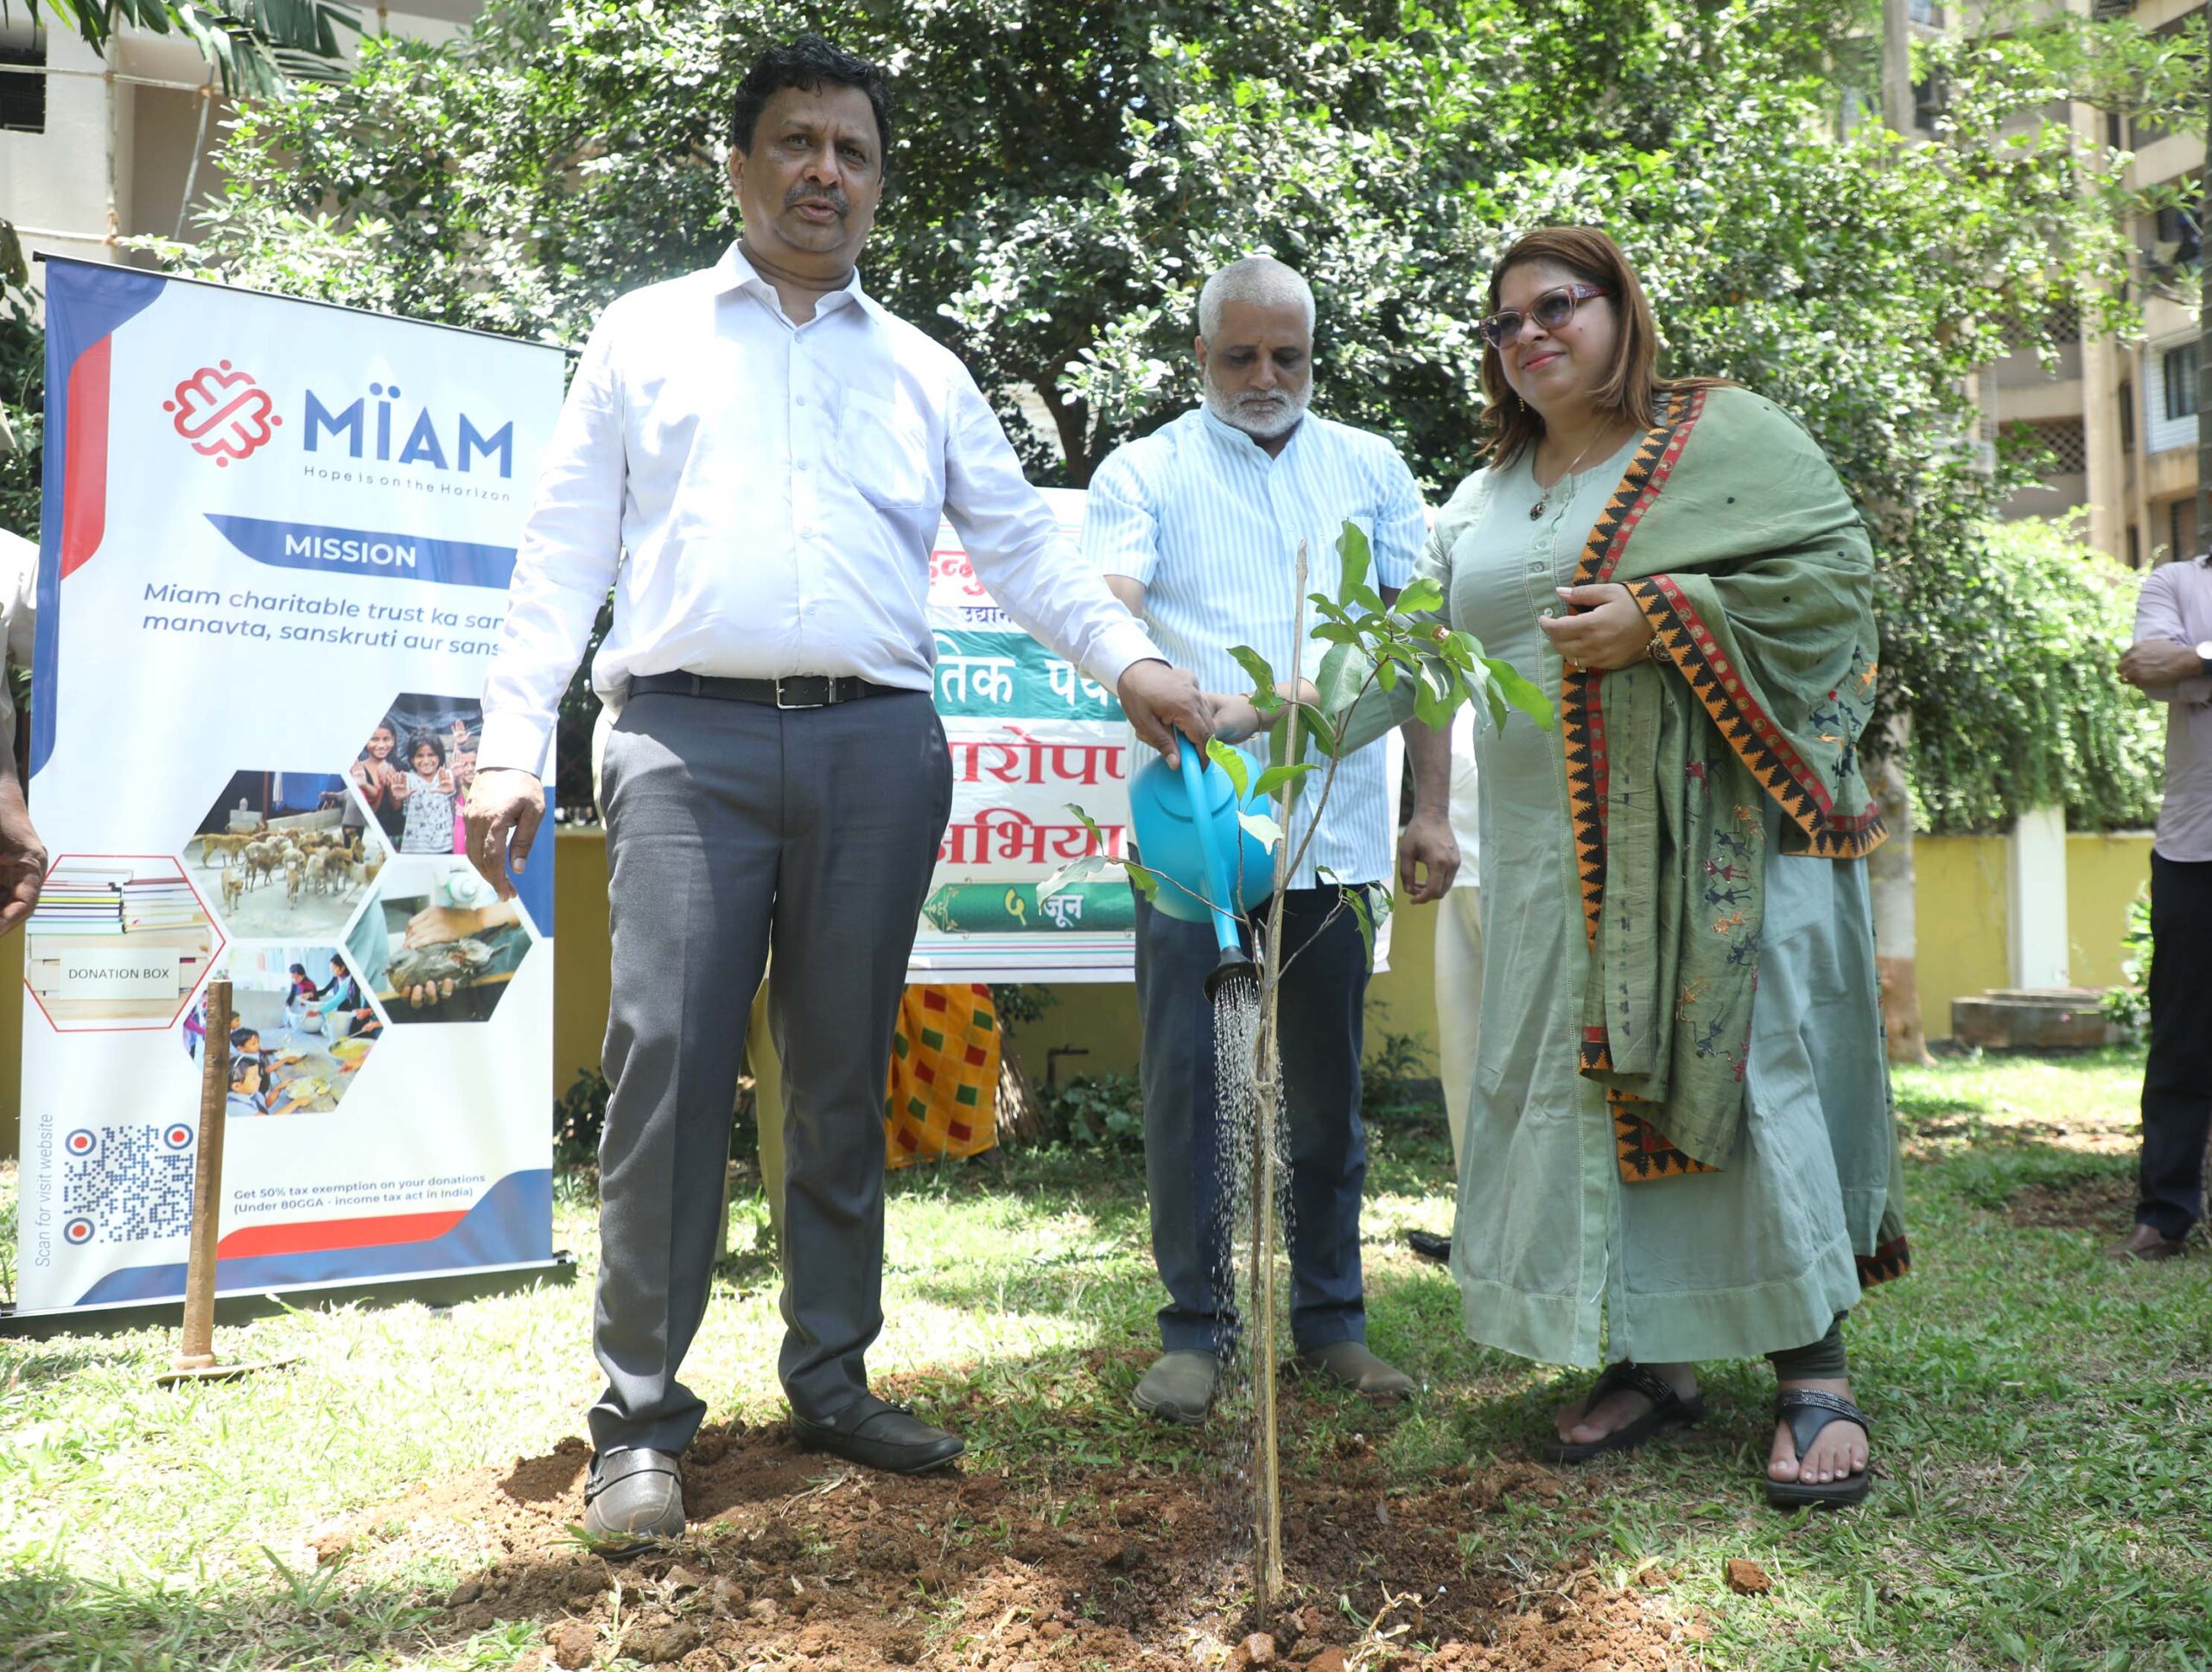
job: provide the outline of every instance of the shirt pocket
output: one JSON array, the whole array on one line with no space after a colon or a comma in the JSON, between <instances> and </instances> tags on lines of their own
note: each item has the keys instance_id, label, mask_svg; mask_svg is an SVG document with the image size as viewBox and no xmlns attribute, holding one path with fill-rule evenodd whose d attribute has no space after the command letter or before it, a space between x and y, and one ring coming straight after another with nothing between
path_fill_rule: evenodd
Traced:
<instances>
[{"instance_id":1,"label":"shirt pocket","mask_svg":"<svg viewBox=\"0 0 2212 1672\"><path fill-rule=\"evenodd\" d=\"M943 496L941 461L933 455L921 416L894 402L854 390L843 391L839 422L839 464L861 494L874 505L886 510L912 510L940 505Z\"/></svg>"}]
</instances>

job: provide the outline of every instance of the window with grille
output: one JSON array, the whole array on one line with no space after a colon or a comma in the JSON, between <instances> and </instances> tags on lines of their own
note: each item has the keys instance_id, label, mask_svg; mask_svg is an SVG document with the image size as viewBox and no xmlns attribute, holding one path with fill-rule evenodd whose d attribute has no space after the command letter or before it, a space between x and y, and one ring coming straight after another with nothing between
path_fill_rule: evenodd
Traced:
<instances>
[{"instance_id":1,"label":"window with grille","mask_svg":"<svg viewBox=\"0 0 2212 1672\"><path fill-rule=\"evenodd\" d=\"M0 46L0 130L41 133L45 130L47 78L45 72L47 55L42 37L29 46Z\"/></svg>"},{"instance_id":2,"label":"window with grille","mask_svg":"<svg viewBox=\"0 0 2212 1672\"><path fill-rule=\"evenodd\" d=\"M1936 0L1909 0L1909 18L1911 22L1939 29L1945 25L1944 6Z\"/></svg>"},{"instance_id":3,"label":"window with grille","mask_svg":"<svg viewBox=\"0 0 2212 1672\"><path fill-rule=\"evenodd\" d=\"M2046 476L2079 475L2086 471L2086 439L2083 422L2078 418L2028 422L2009 427L2015 443L2028 443L2049 456L2049 462L2040 467Z\"/></svg>"},{"instance_id":4,"label":"window with grille","mask_svg":"<svg viewBox=\"0 0 2212 1672\"><path fill-rule=\"evenodd\" d=\"M2122 380L2117 390L2120 441L2123 449L2132 449L2136 444L2136 428L2133 381Z\"/></svg>"},{"instance_id":5,"label":"window with grille","mask_svg":"<svg viewBox=\"0 0 2212 1672\"><path fill-rule=\"evenodd\" d=\"M2158 247L2175 246L2167 265L2184 265L2196 263L2202 256L2202 232L2198 219L2177 205L2164 205L2157 209L2154 238Z\"/></svg>"},{"instance_id":6,"label":"window with grille","mask_svg":"<svg viewBox=\"0 0 2212 1672\"><path fill-rule=\"evenodd\" d=\"M2198 391L2201 359L2201 344L2187 343L2164 352L2161 362L2164 416L2171 420L2195 416L2199 410Z\"/></svg>"}]
</instances>

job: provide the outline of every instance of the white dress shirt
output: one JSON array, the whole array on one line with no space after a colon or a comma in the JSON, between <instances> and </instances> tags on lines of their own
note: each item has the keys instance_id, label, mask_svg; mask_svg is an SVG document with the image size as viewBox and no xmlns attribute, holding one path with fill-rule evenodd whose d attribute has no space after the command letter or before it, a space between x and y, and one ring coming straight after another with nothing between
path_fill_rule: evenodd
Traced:
<instances>
[{"instance_id":1,"label":"white dress shirt","mask_svg":"<svg viewBox=\"0 0 2212 1672\"><path fill-rule=\"evenodd\" d=\"M1253 681L1229 652L1240 643L1259 652L1285 680L1294 667L1309 678L1317 673L1325 643L1293 644L1300 593L1295 580L1298 544L1307 544L1306 593L1337 594L1342 569L1336 545L1345 520L1359 524L1370 540L1372 585L1401 589L1410 579L1426 531L1419 486L1388 440L1308 413L1274 458L1254 440L1201 407L1119 448L1099 467L1090 485L1083 532L1084 552L1106 574L1126 575L1145 585L1144 620L1160 645L1208 691L1249 691ZM1389 881L1394 870L1384 748L1370 744L1339 764L1319 829L1289 887L1313 887L1323 867L1346 884ZM1300 806L1317 803L1319 772L1307 778ZM1265 762L1265 734L1245 747L1255 760ZM1295 824L1285 851L1296 850L1304 825ZM1308 634L1319 620L1307 607Z\"/></svg>"},{"instance_id":2,"label":"white dress shirt","mask_svg":"<svg viewBox=\"0 0 2212 1672\"><path fill-rule=\"evenodd\" d=\"M611 584L613 625L594 662L593 685L618 710L633 677L671 671L756 678L798 674L849 676L921 691L932 690L935 647L925 610L931 550L942 518L948 516L991 594L1018 624L1110 690L1130 664L1161 653L1058 531L1055 517L1026 479L997 419L959 359L850 284L821 299L812 321L795 325L734 244L715 267L625 295L606 309L584 350L544 461L513 575L504 633L486 681L479 766L541 770L563 693Z\"/></svg>"}]
</instances>

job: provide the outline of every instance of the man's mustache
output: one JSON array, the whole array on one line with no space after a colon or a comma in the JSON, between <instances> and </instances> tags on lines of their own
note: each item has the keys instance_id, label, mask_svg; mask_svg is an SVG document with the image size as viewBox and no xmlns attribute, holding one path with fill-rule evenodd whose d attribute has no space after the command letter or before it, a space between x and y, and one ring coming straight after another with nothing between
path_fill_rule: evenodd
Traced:
<instances>
[{"instance_id":1,"label":"man's mustache","mask_svg":"<svg viewBox=\"0 0 2212 1672\"><path fill-rule=\"evenodd\" d=\"M842 218L848 213L850 207L849 198L840 191L834 189L825 190L802 185L787 192L784 203L787 208L810 203L829 207Z\"/></svg>"}]
</instances>

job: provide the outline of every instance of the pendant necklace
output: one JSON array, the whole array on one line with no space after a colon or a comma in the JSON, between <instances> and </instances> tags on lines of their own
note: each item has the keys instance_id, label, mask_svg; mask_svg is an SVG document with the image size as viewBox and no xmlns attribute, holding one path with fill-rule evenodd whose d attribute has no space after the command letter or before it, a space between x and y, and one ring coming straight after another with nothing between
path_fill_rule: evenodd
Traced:
<instances>
[{"instance_id":1,"label":"pendant necklace","mask_svg":"<svg viewBox=\"0 0 2212 1672\"><path fill-rule=\"evenodd\" d=\"M1541 488L1539 496L1529 512L1530 521L1538 520L1544 515L1550 493L1562 484L1569 480L1576 467L1580 464L1599 437L1593 437L1550 487Z\"/></svg>"}]
</instances>

